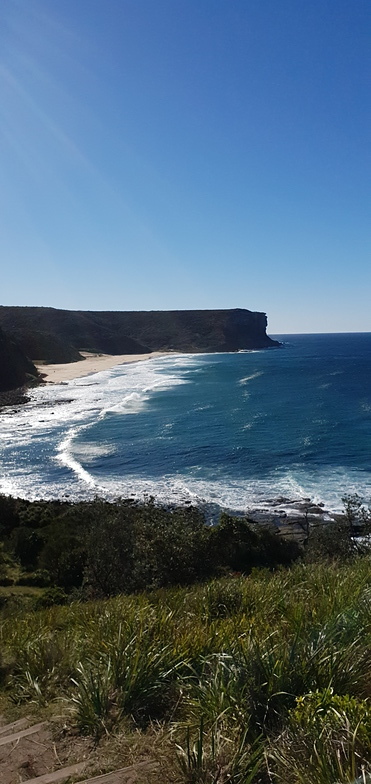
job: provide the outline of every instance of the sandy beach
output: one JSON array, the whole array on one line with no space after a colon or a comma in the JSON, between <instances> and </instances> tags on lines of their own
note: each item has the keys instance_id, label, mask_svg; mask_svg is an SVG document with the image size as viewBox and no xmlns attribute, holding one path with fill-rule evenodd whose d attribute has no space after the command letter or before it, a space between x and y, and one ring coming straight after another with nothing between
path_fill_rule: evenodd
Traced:
<instances>
[{"instance_id":1,"label":"sandy beach","mask_svg":"<svg viewBox=\"0 0 371 784\"><path fill-rule=\"evenodd\" d=\"M80 352L84 359L76 362L61 364L51 364L35 363L38 370L46 383L59 383L93 374L105 370L109 369L117 365L136 362L166 355L171 352L155 352L142 354L120 355L96 354L85 352Z\"/></svg>"}]
</instances>

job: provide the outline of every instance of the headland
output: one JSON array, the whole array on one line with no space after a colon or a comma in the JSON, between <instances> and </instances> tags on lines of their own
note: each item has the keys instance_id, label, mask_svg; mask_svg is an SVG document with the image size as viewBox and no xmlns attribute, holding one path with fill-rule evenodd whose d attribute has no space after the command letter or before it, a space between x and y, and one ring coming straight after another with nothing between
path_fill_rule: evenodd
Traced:
<instances>
[{"instance_id":1,"label":"headland","mask_svg":"<svg viewBox=\"0 0 371 784\"><path fill-rule=\"evenodd\" d=\"M5 392L35 382L41 364L44 378L46 373L55 380L58 374L55 367L46 372L45 366L78 364L78 373L74 370L61 369L60 379L67 379L95 371L87 368L87 361L94 361L99 369L123 362L147 357L157 352L198 353L229 352L276 347L280 344L266 335L267 319L266 314L238 308L229 310L119 311L115 312L95 311L72 311L43 307L16 307L0 306L0 392ZM80 361L85 363L81 374Z\"/></svg>"}]
</instances>

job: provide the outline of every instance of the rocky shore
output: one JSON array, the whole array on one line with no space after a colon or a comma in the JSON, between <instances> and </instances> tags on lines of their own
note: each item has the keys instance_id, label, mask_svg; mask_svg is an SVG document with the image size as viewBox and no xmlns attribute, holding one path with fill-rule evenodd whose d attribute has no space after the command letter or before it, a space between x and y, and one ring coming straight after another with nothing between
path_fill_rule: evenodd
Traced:
<instances>
[{"instance_id":1,"label":"rocky shore","mask_svg":"<svg viewBox=\"0 0 371 784\"><path fill-rule=\"evenodd\" d=\"M7 413L12 413L12 408L29 402L30 398L27 394L27 387L21 387L14 389L5 391L0 393L0 409L9 408L9 412Z\"/></svg>"},{"instance_id":2,"label":"rocky shore","mask_svg":"<svg viewBox=\"0 0 371 784\"><path fill-rule=\"evenodd\" d=\"M253 509L248 511L247 516L252 521L263 525L267 525L279 530L282 535L292 537L301 540L307 536L309 529L320 527L329 523L334 523L340 520L341 515L332 511L326 509L323 503L316 504L309 498L304 498L297 500L281 497L266 501L266 508Z\"/></svg>"}]
</instances>

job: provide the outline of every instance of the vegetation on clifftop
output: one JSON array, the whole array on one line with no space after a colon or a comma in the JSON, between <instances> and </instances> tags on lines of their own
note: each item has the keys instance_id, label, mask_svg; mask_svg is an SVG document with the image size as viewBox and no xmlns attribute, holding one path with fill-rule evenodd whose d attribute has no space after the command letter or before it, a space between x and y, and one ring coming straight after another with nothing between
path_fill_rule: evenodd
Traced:
<instances>
[{"instance_id":1,"label":"vegetation on clifftop","mask_svg":"<svg viewBox=\"0 0 371 784\"><path fill-rule=\"evenodd\" d=\"M75 361L80 350L113 354L137 354L158 350L172 350L180 352L208 352L271 347L279 345L266 335L267 315L243 309L224 310L157 311L143 312L68 311L50 308L0 306L0 326L17 340L26 354L33 359L54 362Z\"/></svg>"},{"instance_id":2,"label":"vegetation on clifftop","mask_svg":"<svg viewBox=\"0 0 371 784\"><path fill-rule=\"evenodd\" d=\"M38 375L36 368L23 352L19 345L3 332L0 327L0 393L20 387L31 381L35 381Z\"/></svg>"},{"instance_id":3,"label":"vegetation on clifftop","mask_svg":"<svg viewBox=\"0 0 371 784\"><path fill-rule=\"evenodd\" d=\"M222 515L218 525L211 527L206 525L204 515L195 507L159 507L152 500L142 503L131 500L122 500L112 503L99 499L89 502L72 503L56 501L41 501L33 502L0 495L0 539L3 544L3 553L18 566L11 572L17 581L21 579L37 585L38 580L68 592L79 590L83 596L99 597L176 585L185 585L215 577L232 570L247 573L254 567L275 567L292 563L301 553L300 547L291 540L286 541L275 532L260 526L250 524L248 520ZM9 572L3 566L3 579L9 580Z\"/></svg>"}]
</instances>

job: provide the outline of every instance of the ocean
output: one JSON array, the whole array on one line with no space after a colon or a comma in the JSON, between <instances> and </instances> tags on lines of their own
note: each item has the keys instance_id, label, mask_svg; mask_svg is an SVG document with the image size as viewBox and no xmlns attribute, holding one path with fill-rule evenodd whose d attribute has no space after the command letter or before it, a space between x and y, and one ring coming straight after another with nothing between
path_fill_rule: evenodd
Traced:
<instances>
[{"instance_id":1,"label":"ocean","mask_svg":"<svg viewBox=\"0 0 371 784\"><path fill-rule=\"evenodd\" d=\"M172 355L125 365L62 384L41 387L32 391L30 404L0 412L0 492L26 498L88 499L97 495L112 500L120 496L141 498L151 496L161 502L212 504L242 512L252 509L262 509L279 498L282 505L308 498L332 511L340 511L344 494L356 492L367 500L371 497L371 333L273 336L283 342L281 348L233 353Z\"/></svg>"}]
</instances>

